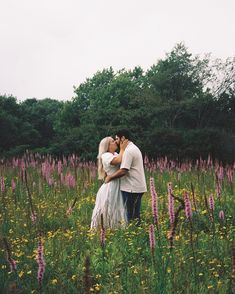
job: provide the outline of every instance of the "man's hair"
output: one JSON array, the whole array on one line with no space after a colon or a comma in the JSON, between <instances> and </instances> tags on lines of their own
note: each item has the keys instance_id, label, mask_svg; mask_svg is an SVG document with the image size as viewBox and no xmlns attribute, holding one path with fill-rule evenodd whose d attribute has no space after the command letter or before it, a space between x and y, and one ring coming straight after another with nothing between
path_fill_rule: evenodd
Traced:
<instances>
[{"instance_id":1,"label":"man's hair","mask_svg":"<svg viewBox=\"0 0 235 294\"><path fill-rule=\"evenodd\" d=\"M120 139L123 135L126 139L129 139L130 141L131 137L130 133L127 129L123 129L121 130L120 130L116 132L116 137L117 135Z\"/></svg>"}]
</instances>

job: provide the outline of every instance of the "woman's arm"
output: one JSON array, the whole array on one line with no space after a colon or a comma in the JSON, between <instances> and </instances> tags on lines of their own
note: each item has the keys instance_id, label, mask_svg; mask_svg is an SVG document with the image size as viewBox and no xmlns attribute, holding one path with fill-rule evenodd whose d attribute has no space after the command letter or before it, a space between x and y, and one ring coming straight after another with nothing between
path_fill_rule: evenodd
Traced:
<instances>
[{"instance_id":1,"label":"woman's arm","mask_svg":"<svg viewBox=\"0 0 235 294\"><path fill-rule=\"evenodd\" d=\"M120 143L120 151L118 155L119 156L114 157L110 164L113 165L117 165L121 163L123 154L127 146L128 142L128 141L126 138L124 141Z\"/></svg>"}]
</instances>

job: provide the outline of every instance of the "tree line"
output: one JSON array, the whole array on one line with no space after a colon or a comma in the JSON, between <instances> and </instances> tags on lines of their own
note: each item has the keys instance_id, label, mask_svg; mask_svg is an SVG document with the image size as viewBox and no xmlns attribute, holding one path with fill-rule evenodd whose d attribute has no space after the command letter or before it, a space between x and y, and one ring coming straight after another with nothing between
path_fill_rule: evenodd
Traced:
<instances>
[{"instance_id":1,"label":"tree line","mask_svg":"<svg viewBox=\"0 0 235 294\"><path fill-rule=\"evenodd\" d=\"M151 158L165 156L179 160L205 158L210 154L212 158L227 162L235 161L235 58L228 58L224 61L217 59L212 59L209 54L202 56L193 56L181 42L175 46L165 57L145 71L139 66L131 70L122 69L116 72L111 67L97 72L91 78L87 78L85 82L74 88L74 97L69 101L59 101L48 98L41 100L31 98L19 103L14 96L0 95L0 156L15 156L22 153L26 150L42 153L49 153L57 156L75 153L85 160L93 160L97 157L98 142L107 135L114 135L117 129L128 128L133 135L133 139L143 152Z\"/></svg>"}]
</instances>

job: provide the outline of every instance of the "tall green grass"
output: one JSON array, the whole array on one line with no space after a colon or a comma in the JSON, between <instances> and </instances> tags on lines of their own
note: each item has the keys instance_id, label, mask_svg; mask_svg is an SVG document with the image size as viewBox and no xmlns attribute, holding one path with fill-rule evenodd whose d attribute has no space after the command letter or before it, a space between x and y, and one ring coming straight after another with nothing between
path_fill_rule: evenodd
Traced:
<instances>
[{"instance_id":1,"label":"tall green grass","mask_svg":"<svg viewBox=\"0 0 235 294\"><path fill-rule=\"evenodd\" d=\"M139 227L132 223L126 229L107 230L105 244L103 248L100 243L100 231L90 231L91 214L94 207L96 194L100 184L95 177L94 166L77 164L76 170L69 160L63 167L63 174L72 173L76 178L76 185L73 189L61 184L56 168L51 172L51 176L56 184L49 185L47 180L42 176L39 160L34 167L30 165L26 167L28 186L37 215L36 225L32 223L31 217L32 213L26 186L19 166L15 167L11 164L2 163L0 170L0 177L4 178L5 188L0 195L0 213L1 239L5 237L11 248L11 256L17 263L17 272L11 272L6 257L6 250L2 241L0 255L0 281L1 293L9 293L14 290L23 293L84 293L84 289L92 293L231 293L234 286L234 281L231 277L232 271L232 249L234 245L234 223L235 201L233 189L225 177L223 181L222 192L220 199L215 192L215 171L213 167L203 170L198 168L185 171L165 168L161 173L158 168L150 172L146 169L146 179L148 184L150 175L154 177L158 200L159 223L155 228L156 246L152 255L149 245L149 225L153 223L150 192L145 193L142 200L141 216L143 221ZM191 186L194 187L197 211L193 205L192 232L192 244L190 240L190 222L186 219L183 209L180 213L173 248L170 248L170 244L167 236L170 228L168 212L167 182L172 182L174 195L183 199L183 191L188 190L192 202ZM38 285L36 254L39 233L42 234L46 267L41 292ZM215 208L212 218L204 200L214 193ZM71 214L66 216L66 211L73 203L76 197L78 198ZM219 210L224 210L225 216L224 220L219 219ZM14 193L11 188L12 177L17 184ZM180 204L175 201L175 210Z\"/></svg>"}]
</instances>

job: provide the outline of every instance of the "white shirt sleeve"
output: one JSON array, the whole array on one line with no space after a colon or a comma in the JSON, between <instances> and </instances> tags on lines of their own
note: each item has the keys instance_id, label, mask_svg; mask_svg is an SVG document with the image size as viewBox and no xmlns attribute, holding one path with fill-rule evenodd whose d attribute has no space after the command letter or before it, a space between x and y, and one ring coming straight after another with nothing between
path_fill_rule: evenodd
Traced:
<instances>
[{"instance_id":1,"label":"white shirt sleeve","mask_svg":"<svg viewBox=\"0 0 235 294\"><path fill-rule=\"evenodd\" d=\"M123 169L131 170L130 169L131 165L132 165L133 157L131 153L129 152L127 151L129 150L125 150L125 151L123 155L121 164L120 168Z\"/></svg>"},{"instance_id":2,"label":"white shirt sleeve","mask_svg":"<svg viewBox=\"0 0 235 294\"><path fill-rule=\"evenodd\" d=\"M107 153L102 154L102 161L104 166L109 166L114 157L115 157L119 154L113 154L109 152L105 152Z\"/></svg>"}]
</instances>

